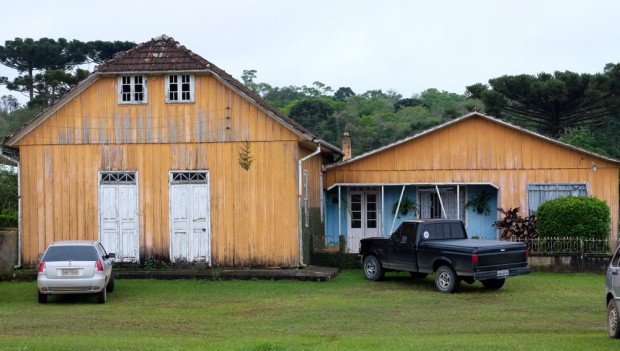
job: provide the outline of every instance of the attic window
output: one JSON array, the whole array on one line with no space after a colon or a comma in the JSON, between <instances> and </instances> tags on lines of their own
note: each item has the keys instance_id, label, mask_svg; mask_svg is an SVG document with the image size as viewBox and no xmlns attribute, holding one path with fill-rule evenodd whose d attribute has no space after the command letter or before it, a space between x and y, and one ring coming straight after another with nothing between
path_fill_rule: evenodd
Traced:
<instances>
[{"instance_id":1,"label":"attic window","mask_svg":"<svg viewBox=\"0 0 620 351\"><path fill-rule=\"evenodd\" d=\"M119 104L141 103L145 103L147 100L147 91L146 80L145 76L120 76L119 79Z\"/></svg>"},{"instance_id":2,"label":"attic window","mask_svg":"<svg viewBox=\"0 0 620 351\"><path fill-rule=\"evenodd\" d=\"M167 75L166 96L166 102L170 103L179 102L194 102L194 76L186 74L181 74L179 75Z\"/></svg>"}]
</instances>

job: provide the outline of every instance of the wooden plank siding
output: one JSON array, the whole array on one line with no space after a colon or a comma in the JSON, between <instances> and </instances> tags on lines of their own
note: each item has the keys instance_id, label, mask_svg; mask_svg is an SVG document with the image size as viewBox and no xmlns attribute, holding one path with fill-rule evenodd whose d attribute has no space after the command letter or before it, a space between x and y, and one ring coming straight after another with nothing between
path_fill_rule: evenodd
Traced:
<instances>
[{"instance_id":1,"label":"wooden plank siding","mask_svg":"<svg viewBox=\"0 0 620 351\"><path fill-rule=\"evenodd\" d=\"M499 205L504 208L517 207L527 210L527 183L587 182L589 189L589 194L607 202L611 210L613 239L617 236L618 220L618 189L619 165L610 160L560 145L518 129L509 127L482 117L471 117L442 128L338 166L328 168L324 176L324 188L328 189L336 184L389 184L474 183L487 182L498 186L500 190Z\"/></svg>"},{"instance_id":2,"label":"wooden plank siding","mask_svg":"<svg viewBox=\"0 0 620 351\"><path fill-rule=\"evenodd\" d=\"M216 266L294 266L298 264L297 179L297 159L314 151L300 146L301 137L210 75L195 75L195 103L165 104L165 80L163 75L148 76L148 104L118 104L118 77L102 76L18 141L21 155L22 213L22 258L25 265L33 265L48 244L61 239L98 239L98 171L137 171L140 250L141 256L168 257L170 248L169 199L169 170L208 170L211 208L211 263ZM321 156L306 161L304 166L311 170L311 203L315 208L319 206ZM247 172L238 163L243 141L249 141L254 161Z\"/></svg>"}]
</instances>

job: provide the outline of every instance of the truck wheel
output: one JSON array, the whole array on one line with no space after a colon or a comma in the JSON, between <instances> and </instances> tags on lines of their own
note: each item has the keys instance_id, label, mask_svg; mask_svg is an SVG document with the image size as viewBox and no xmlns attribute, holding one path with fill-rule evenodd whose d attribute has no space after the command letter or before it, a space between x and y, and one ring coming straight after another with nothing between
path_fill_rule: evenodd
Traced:
<instances>
[{"instance_id":1,"label":"truck wheel","mask_svg":"<svg viewBox=\"0 0 620 351\"><path fill-rule=\"evenodd\" d=\"M504 284L505 283L505 279L490 279L486 280L482 280L481 282L483 286L487 289L494 290L500 289Z\"/></svg>"},{"instance_id":2,"label":"truck wheel","mask_svg":"<svg viewBox=\"0 0 620 351\"><path fill-rule=\"evenodd\" d=\"M377 257L373 255L370 255L365 258L363 265L363 268L366 279L373 281L378 281L384 279L384 271L382 267L380 262Z\"/></svg>"},{"instance_id":3,"label":"truck wheel","mask_svg":"<svg viewBox=\"0 0 620 351\"><path fill-rule=\"evenodd\" d=\"M422 279L426 277L427 277L428 274L426 273L414 272L410 272L411 277L414 279Z\"/></svg>"},{"instance_id":4,"label":"truck wheel","mask_svg":"<svg viewBox=\"0 0 620 351\"><path fill-rule=\"evenodd\" d=\"M456 292L458 288L460 283L460 279L451 267L446 265L444 265L439 267L435 273L435 283L436 287L440 292L447 293L451 293Z\"/></svg>"},{"instance_id":5,"label":"truck wheel","mask_svg":"<svg viewBox=\"0 0 620 351\"><path fill-rule=\"evenodd\" d=\"M607 326L608 334L610 338L620 338L620 315L615 302L614 299L611 299L608 304L607 309Z\"/></svg>"}]
</instances>

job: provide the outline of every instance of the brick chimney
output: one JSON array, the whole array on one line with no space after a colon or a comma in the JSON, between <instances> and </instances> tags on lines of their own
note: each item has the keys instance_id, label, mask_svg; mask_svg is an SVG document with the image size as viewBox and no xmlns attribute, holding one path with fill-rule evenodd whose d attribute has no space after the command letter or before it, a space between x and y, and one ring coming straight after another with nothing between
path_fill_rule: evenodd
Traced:
<instances>
[{"instance_id":1,"label":"brick chimney","mask_svg":"<svg viewBox=\"0 0 620 351\"><path fill-rule=\"evenodd\" d=\"M344 153L343 158L342 160L345 161L351 158L352 157L351 150L351 138L349 132L345 132L343 133L342 142L342 149Z\"/></svg>"}]
</instances>

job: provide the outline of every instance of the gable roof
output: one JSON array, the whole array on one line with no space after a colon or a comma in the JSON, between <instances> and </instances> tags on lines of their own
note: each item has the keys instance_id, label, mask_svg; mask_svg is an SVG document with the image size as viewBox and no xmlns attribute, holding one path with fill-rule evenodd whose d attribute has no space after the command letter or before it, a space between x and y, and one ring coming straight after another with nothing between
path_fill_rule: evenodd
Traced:
<instances>
[{"instance_id":1,"label":"gable roof","mask_svg":"<svg viewBox=\"0 0 620 351\"><path fill-rule=\"evenodd\" d=\"M260 96L223 70L180 44L172 38L165 35L161 35L122 53L96 67L93 73L66 94L53 105L49 107L24 125L21 129L7 136L3 143L11 147L29 132L102 76L135 73L160 73L185 71L189 72L210 74L225 85L235 91L296 134L308 141L319 144L335 154L344 154L338 147L334 146L319 138L313 133L263 100Z\"/></svg>"},{"instance_id":2,"label":"gable roof","mask_svg":"<svg viewBox=\"0 0 620 351\"><path fill-rule=\"evenodd\" d=\"M94 71L101 72L111 72L115 73L124 72L160 72L173 71L204 70L210 68L211 63L178 43L172 38L165 35L161 35L120 54L96 67Z\"/></svg>"},{"instance_id":3,"label":"gable roof","mask_svg":"<svg viewBox=\"0 0 620 351\"><path fill-rule=\"evenodd\" d=\"M471 118L481 118L503 126L529 135L572 150L587 154L591 156L611 162L620 165L620 160L618 160L589 151L571 145L548 137L493 117L477 112L473 112L429 129L422 132L360 155L347 160L325 166L325 170L344 166L357 161L379 153L385 150L393 148L410 141L419 138Z\"/></svg>"}]
</instances>

